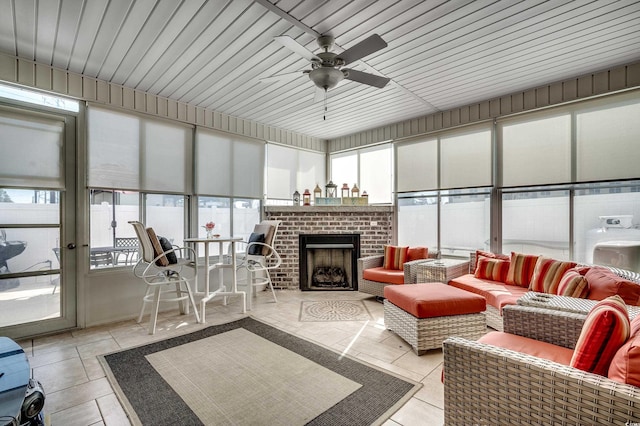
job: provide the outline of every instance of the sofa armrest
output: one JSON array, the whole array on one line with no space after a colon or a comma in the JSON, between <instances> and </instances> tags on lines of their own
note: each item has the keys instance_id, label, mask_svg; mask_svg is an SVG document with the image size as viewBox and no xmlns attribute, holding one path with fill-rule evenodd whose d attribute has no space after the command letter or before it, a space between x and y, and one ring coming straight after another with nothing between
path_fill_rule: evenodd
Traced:
<instances>
[{"instance_id":1,"label":"sofa armrest","mask_svg":"<svg viewBox=\"0 0 640 426\"><path fill-rule=\"evenodd\" d=\"M383 266L384 260L384 255L375 255L359 258L357 260L357 274L358 282L363 282L363 271L366 269Z\"/></svg>"},{"instance_id":2,"label":"sofa armrest","mask_svg":"<svg viewBox=\"0 0 640 426\"><path fill-rule=\"evenodd\" d=\"M586 318L586 314L568 312L557 310L517 305L508 305L503 307L503 324L505 332L531 338L571 349L574 349L581 332L583 324Z\"/></svg>"},{"instance_id":3,"label":"sofa armrest","mask_svg":"<svg viewBox=\"0 0 640 426\"><path fill-rule=\"evenodd\" d=\"M615 382L604 377L524 354L452 336L443 342L444 364L444 410L446 425L474 424L479 425L526 424L554 424L575 425L598 424L622 424L640 421L640 388Z\"/></svg>"},{"instance_id":4,"label":"sofa armrest","mask_svg":"<svg viewBox=\"0 0 640 426\"><path fill-rule=\"evenodd\" d=\"M418 270L417 266L430 259L419 259L403 263L404 277L404 284L415 284L417 281L417 270Z\"/></svg>"}]
</instances>

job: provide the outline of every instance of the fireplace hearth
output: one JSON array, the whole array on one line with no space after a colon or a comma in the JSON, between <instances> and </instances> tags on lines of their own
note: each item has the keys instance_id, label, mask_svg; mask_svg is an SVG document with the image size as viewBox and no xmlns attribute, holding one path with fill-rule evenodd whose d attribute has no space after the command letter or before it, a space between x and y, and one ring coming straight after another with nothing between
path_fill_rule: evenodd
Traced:
<instances>
[{"instance_id":1,"label":"fireplace hearth","mask_svg":"<svg viewBox=\"0 0 640 426\"><path fill-rule=\"evenodd\" d=\"M357 290L357 260L360 256L360 234L299 234L299 253L300 289L304 291L341 290Z\"/></svg>"}]
</instances>

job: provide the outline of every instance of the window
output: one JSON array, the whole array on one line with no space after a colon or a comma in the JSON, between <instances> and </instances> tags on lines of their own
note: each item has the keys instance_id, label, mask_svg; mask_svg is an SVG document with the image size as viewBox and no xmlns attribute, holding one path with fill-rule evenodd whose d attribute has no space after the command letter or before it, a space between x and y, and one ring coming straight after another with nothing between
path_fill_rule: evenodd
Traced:
<instances>
[{"instance_id":1,"label":"window","mask_svg":"<svg viewBox=\"0 0 640 426\"><path fill-rule=\"evenodd\" d=\"M569 190L560 188L532 188L522 192L504 192L502 198L502 251L507 254L511 251L544 255L558 259L570 259L570 204Z\"/></svg>"},{"instance_id":2,"label":"window","mask_svg":"<svg viewBox=\"0 0 640 426\"><path fill-rule=\"evenodd\" d=\"M426 246L432 249L438 250L438 194L435 190L434 192L412 193L407 193L399 195L397 203L398 227L398 243L402 245L415 246Z\"/></svg>"},{"instance_id":3,"label":"window","mask_svg":"<svg viewBox=\"0 0 640 426\"><path fill-rule=\"evenodd\" d=\"M390 204L393 200L393 153L392 144L385 144L377 146L331 155L331 179L338 187L338 196L340 192L340 188L346 183L351 189L357 183L361 195L365 190L369 197L369 204Z\"/></svg>"},{"instance_id":4,"label":"window","mask_svg":"<svg viewBox=\"0 0 640 426\"><path fill-rule=\"evenodd\" d=\"M267 147L267 203L271 205L281 204L292 204L293 192L298 191L301 195L306 188L312 193L317 183L323 190L326 182L326 155L322 153L311 152L270 143Z\"/></svg>"},{"instance_id":5,"label":"window","mask_svg":"<svg viewBox=\"0 0 640 426\"><path fill-rule=\"evenodd\" d=\"M629 181L627 182L619 182L588 184L578 186L575 192L574 201L574 223L573 221L575 245L574 260L592 264L595 246L599 243L606 244L615 241L635 241L640 247L640 181ZM629 256L622 253L618 259L620 267L637 271L640 265L631 265Z\"/></svg>"},{"instance_id":6,"label":"window","mask_svg":"<svg viewBox=\"0 0 640 426\"><path fill-rule=\"evenodd\" d=\"M480 189L456 190L442 191L440 195L441 251L444 256L467 256L469 252L479 249L489 250L490 246L490 187Z\"/></svg>"}]
</instances>

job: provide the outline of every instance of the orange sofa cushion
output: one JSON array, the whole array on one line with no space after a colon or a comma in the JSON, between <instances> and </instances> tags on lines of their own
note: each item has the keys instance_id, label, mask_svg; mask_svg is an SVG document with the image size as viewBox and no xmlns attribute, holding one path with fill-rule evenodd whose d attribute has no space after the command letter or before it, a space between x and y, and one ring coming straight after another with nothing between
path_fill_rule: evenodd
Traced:
<instances>
[{"instance_id":1,"label":"orange sofa cushion","mask_svg":"<svg viewBox=\"0 0 640 426\"><path fill-rule=\"evenodd\" d=\"M640 315L634 318L631 322L631 335L625 344L617 351L612 360L608 370L608 378L620 382L640 387Z\"/></svg>"},{"instance_id":2,"label":"orange sofa cushion","mask_svg":"<svg viewBox=\"0 0 640 426\"><path fill-rule=\"evenodd\" d=\"M418 318L428 318L478 313L486 310L486 302L483 297L440 283L430 283L426 284L415 284L399 286L388 286L384 288L384 297L398 307Z\"/></svg>"},{"instance_id":3,"label":"orange sofa cushion","mask_svg":"<svg viewBox=\"0 0 640 426\"><path fill-rule=\"evenodd\" d=\"M494 281L476 278L473 274L466 274L450 281L448 285L470 292L481 295L485 298L487 303L502 312L502 308L506 305L512 305L516 304L517 299L529 291L528 289L520 286L510 285Z\"/></svg>"},{"instance_id":4,"label":"orange sofa cushion","mask_svg":"<svg viewBox=\"0 0 640 426\"><path fill-rule=\"evenodd\" d=\"M589 288L588 299L595 300L602 300L608 297L616 294L620 296L626 304L638 306L640 303L640 285L620 277L615 274L607 268L599 267L591 267L585 275Z\"/></svg>"},{"instance_id":5,"label":"orange sofa cushion","mask_svg":"<svg viewBox=\"0 0 640 426\"><path fill-rule=\"evenodd\" d=\"M406 261L408 262L423 259L427 259L428 257L428 248L426 247L409 247L407 251L407 257Z\"/></svg>"},{"instance_id":6,"label":"orange sofa cushion","mask_svg":"<svg viewBox=\"0 0 640 426\"><path fill-rule=\"evenodd\" d=\"M374 268L363 269L363 278L367 280L372 281L391 284L404 284L404 270L396 270L386 269L383 267L374 267Z\"/></svg>"},{"instance_id":7,"label":"orange sofa cushion","mask_svg":"<svg viewBox=\"0 0 640 426\"><path fill-rule=\"evenodd\" d=\"M481 337L478 341L482 343L500 347L555 362L564 365L570 365L571 358L573 354L573 350L525 337L497 331L492 331Z\"/></svg>"}]
</instances>

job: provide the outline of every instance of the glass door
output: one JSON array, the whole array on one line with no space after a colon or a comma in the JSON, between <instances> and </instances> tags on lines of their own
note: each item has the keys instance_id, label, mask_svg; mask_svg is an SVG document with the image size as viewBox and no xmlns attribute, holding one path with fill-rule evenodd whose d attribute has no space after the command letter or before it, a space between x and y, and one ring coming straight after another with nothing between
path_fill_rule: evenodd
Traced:
<instances>
[{"instance_id":1,"label":"glass door","mask_svg":"<svg viewBox=\"0 0 640 426\"><path fill-rule=\"evenodd\" d=\"M0 335L18 338L66 329L76 326L75 175L75 116L36 112L32 110L0 105L0 182Z\"/></svg>"}]
</instances>

